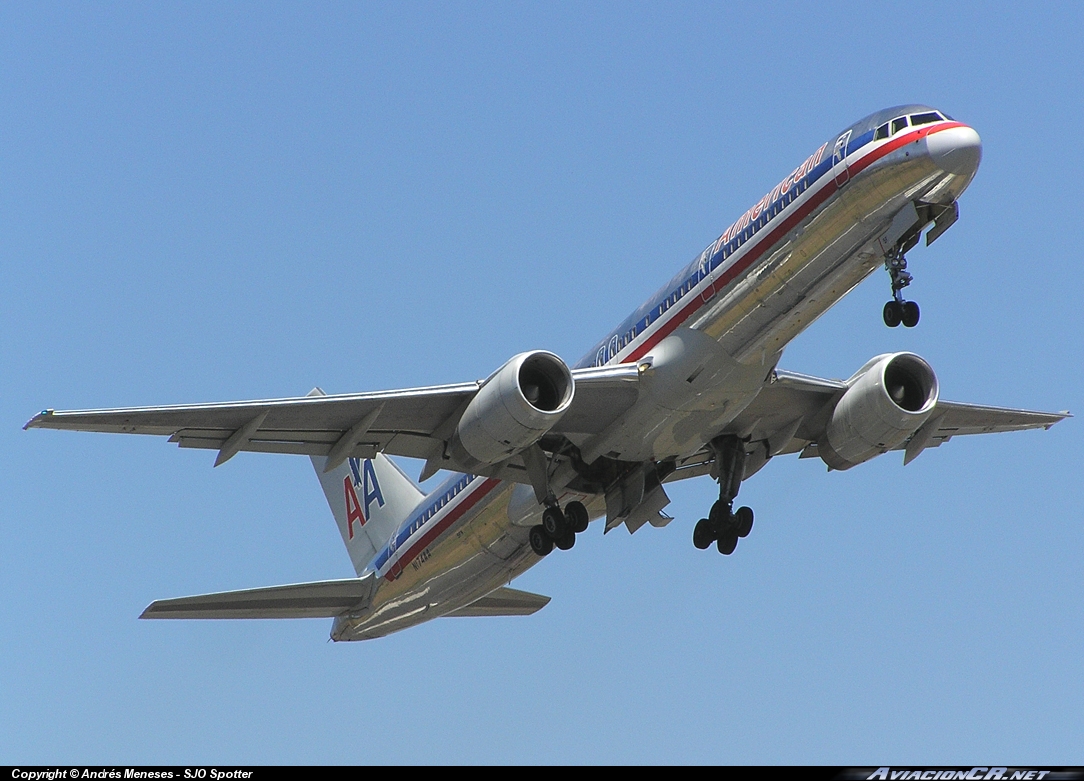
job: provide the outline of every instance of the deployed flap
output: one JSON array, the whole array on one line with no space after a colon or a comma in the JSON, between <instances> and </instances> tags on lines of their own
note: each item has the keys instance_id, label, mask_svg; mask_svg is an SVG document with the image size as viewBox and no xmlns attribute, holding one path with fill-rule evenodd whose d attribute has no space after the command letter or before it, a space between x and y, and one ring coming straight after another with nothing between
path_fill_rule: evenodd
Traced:
<instances>
[{"instance_id":1,"label":"deployed flap","mask_svg":"<svg viewBox=\"0 0 1084 781\"><path fill-rule=\"evenodd\" d=\"M335 617L368 601L374 582L373 576L362 578L324 581L215 593L172 599L158 600L150 604L139 617L146 619L267 619L290 618L322 618Z\"/></svg>"},{"instance_id":2,"label":"deployed flap","mask_svg":"<svg viewBox=\"0 0 1084 781\"><path fill-rule=\"evenodd\" d=\"M455 617L503 616L524 615L530 615L536 612L550 602L550 597L505 587L501 587L467 606L446 614Z\"/></svg>"},{"instance_id":3,"label":"deployed flap","mask_svg":"<svg viewBox=\"0 0 1084 781\"><path fill-rule=\"evenodd\" d=\"M255 401L75 411L46 410L35 416L23 427L167 436L181 447L219 450L221 461L239 451L301 454L315 456L371 458L378 452L427 460L444 452L443 432L453 432L456 418L479 389L479 382L357 394L321 395ZM554 429L554 433L597 433L636 401L638 376L637 366L616 366L572 370L577 388L570 409ZM501 476L527 483L526 472Z\"/></svg>"},{"instance_id":4,"label":"deployed flap","mask_svg":"<svg viewBox=\"0 0 1084 781\"><path fill-rule=\"evenodd\" d=\"M663 489L661 484L652 491L646 495L638 506L625 519L625 524L630 534L634 533L647 522L656 527L665 527L673 518L660 512L671 502Z\"/></svg>"}]
</instances>

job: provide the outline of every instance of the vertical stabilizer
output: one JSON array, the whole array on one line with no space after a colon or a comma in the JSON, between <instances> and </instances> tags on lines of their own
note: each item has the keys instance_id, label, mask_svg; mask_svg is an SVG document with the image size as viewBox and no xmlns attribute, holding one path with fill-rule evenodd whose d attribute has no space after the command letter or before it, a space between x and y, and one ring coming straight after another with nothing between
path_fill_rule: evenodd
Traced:
<instances>
[{"instance_id":1,"label":"vertical stabilizer","mask_svg":"<svg viewBox=\"0 0 1084 781\"><path fill-rule=\"evenodd\" d=\"M312 462L356 572L360 575L372 559L425 496L417 485L384 455L379 453L372 459L349 458L343 464L327 473L323 472L327 459L323 457L311 457Z\"/></svg>"}]
</instances>

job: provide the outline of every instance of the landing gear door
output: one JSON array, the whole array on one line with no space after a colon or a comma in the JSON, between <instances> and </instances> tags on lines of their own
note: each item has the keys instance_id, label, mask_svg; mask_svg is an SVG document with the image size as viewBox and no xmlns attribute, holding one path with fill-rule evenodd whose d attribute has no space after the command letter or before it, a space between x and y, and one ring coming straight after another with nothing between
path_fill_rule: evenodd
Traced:
<instances>
[{"instance_id":1,"label":"landing gear door","mask_svg":"<svg viewBox=\"0 0 1084 781\"><path fill-rule=\"evenodd\" d=\"M848 182L849 178L849 170L846 162L847 148L851 135L851 131L849 130L839 137L835 143L833 155L833 169L836 185L840 188Z\"/></svg>"}]
</instances>

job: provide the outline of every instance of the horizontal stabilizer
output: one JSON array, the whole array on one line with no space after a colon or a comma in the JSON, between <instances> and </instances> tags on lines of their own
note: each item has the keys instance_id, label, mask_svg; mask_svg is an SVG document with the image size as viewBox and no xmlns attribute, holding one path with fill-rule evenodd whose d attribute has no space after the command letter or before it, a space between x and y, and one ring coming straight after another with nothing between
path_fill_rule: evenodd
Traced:
<instances>
[{"instance_id":1,"label":"horizontal stabilizer","mask_svg":"<svg viewBox=\"0 0 1084 781\"><path fill-rule=\"evenodd\" d=\"M290 618L324 618L335 617L368 600L373 586L373 577L353 578L223 592L155 601L145 609L139 618L152 619L267 619Z\"/></svg>"},{"instance_id":2,"label":"horizontal stabilizer","mask_svg":"<svg viewBox=\"0 0 1084 781\"><path fill-rule=\"evenodd\" d=\"M551 601L550 597L514 589L502 587L466 606L448 614L454 617L503 616L531 615L539 610Z\"/></svg>"}]
</instances>

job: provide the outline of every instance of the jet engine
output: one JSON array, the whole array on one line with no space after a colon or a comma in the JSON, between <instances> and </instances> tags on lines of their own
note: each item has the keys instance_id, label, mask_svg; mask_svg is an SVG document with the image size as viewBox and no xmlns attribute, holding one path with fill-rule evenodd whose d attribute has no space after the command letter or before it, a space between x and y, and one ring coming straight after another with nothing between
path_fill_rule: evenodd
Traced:
<instances>
[{"instance_id":1,"label":"jet engine","mask_svg":"<svg viewBox=\"0 0 1084 781\"><path fill-rule=\"evenodd\" d=\"M825 438L818 445L818 451L823 461L832 469L845 470L895 448L917 431L930 416L938 400L938 381L927 361L912 353L903 352L875 357L849 381L849 387L836 404L826 428Z\"/></svg>"},{"instance_id":2,"label":"jet engine","mask_svg":"<svg viewBox=\"0 0 1084 781\"><path fill-rule=\"evenodd\" d=\"M449 446L450 454L465 467L472 463L493 464L500 462L534 444L560 420L572 402L575 385L570 369L558 356L545 350L517 354L485 381L462 415Z\"/></svg>"}]
</instances>

